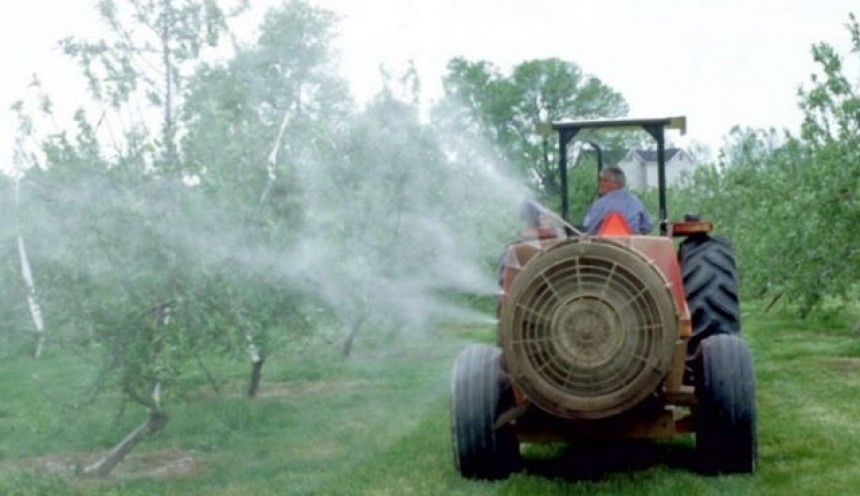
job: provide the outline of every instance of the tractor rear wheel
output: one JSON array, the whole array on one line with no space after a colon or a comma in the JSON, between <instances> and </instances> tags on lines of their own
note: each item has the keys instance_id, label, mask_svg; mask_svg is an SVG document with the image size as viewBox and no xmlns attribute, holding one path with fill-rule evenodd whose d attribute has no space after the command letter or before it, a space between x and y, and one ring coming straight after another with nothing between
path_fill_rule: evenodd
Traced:
<instances>
[{"instance_id":1,"label":"tractor rear wheel","mask_svg":"<svg viewBox=\"0 0 860 496\"><path fill-rule=\"evenodd\" d=\"M513 406L514 400L510 382L500 367L501 350L493 346L482 344L472 344L460 353L455 362L452 377L451 417L455 463L462 476L473 479L503 479L521 467L519 445L513 426L506 424L496 428L494 424L499 415Z\"/></svg>"},{"instance_id":2,"label":"tractor rear wheel","mask_svg":"<svg viewBox=\"0 0 860 496\"><path fill-rule=\"evenodd\" d=\"M688 356L692 357L702 340L717 334L740 334L740 314L738 281L734 255L729 241L724 238L705 236L688 238L681 244L679 254L685 293L692 319L693 334L688 344Z\"/></svg>"},{"instance_id":3,"label":"tractor rear wheel","mask_svg":"<svg viewBox=\"0 0 860 496\"><path fill-rule=\"evenodd\" d=\"M746 344L738 335L716 335L701 342L696 369L696 393L699 403L695 409L696 445L702 469L707 473L729 473L752 472L755 466L757 454L755 383L751 354Z\"/></svg>"}]
</instances>

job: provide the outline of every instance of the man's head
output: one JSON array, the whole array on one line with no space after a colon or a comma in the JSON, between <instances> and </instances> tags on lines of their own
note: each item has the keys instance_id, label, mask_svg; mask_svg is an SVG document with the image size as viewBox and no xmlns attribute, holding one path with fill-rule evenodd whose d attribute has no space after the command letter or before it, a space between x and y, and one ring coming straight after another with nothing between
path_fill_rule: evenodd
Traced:
<instances>
[{"instance_id":1,"label":"man's head","mask_svg":"<svg viewBox=\"0 0 860 496\"><path fill-rule=\"evenodd\" d=\"M626 182L626 178L624 172L619 167L609 167L602 170L599 177L599 183L598 187L599 195L602 196L612 191L625 188Z\"/></svg>"}]
</instances>

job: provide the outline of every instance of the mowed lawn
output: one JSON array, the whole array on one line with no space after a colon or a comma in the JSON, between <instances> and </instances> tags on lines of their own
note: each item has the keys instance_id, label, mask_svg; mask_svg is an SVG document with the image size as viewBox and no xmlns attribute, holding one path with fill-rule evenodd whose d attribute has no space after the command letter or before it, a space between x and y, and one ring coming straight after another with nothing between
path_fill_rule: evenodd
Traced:
<instances>
[{"instance_id":1,"label":"mowed lawn","mask_svg":"<svg viewBox=\"0 0 860 496\"><path fill-rule=\"evenodd\" d=\"M261 396L253 401L242 397L244 364L208 362L217 376L230 379L215 393L198 370L190 370L185 379L190 385L171 398L170 421L165 430L139 447L110 479L97 481L74 478L74 468L106 448L143 419L143 412L129 404L122 415L109 397L86 403L86 378L92 372L82 359L54 351L39 362L25 357L6 357L0 363L3 392L0 416L0 494L17 495L435 495L522 495L545 494L582 495L659 495L672 494L719 495L853 495L860 491L860 405L860 335L853 334L851 315L798 322L790 316L765 315L754 305L744 306L744 334L752 347L757 375L760 455L758 471L752 475L704 476L692 470L693 440L689 435L668 442L588 446L526 446L527 470L501 482L478 482L461 479L453 466L448 412L450 368L458 351L471 340L492 340L492 329L440 329L427 336L405 336L385 345L364 343L349 360L338 357L335 346L280 351L267 362Z\"/></svg>"}]
</instances>

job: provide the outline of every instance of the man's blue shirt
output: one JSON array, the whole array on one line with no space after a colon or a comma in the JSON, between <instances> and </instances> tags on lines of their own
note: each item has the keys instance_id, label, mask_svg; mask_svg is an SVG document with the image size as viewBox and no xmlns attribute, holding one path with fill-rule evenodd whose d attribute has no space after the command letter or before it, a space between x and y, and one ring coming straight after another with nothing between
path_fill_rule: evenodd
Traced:
<instances>
[{"instance_id":1,"label":"man's blue shirt","mask_svg":"<svg viewBox=\"0 0 860 496\"><path fill-rule=\"evenodd\" d=\"M633 233L646 234L652 230L652 220L646 211L642 202L636 197L623 189L617 189L607 193L594 202L586 214L584 222L588 234L596 234L605 216L612 211L619 212L626 220Z\"/></svg>"}]
</instances>

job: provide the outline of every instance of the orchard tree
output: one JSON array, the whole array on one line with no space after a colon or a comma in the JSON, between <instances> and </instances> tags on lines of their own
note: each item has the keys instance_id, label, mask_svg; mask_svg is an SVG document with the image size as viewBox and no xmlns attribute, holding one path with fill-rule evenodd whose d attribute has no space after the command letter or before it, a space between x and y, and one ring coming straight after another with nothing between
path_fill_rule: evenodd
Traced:
<instances>
[{"instance_id":1,"label":"orchard tree","mask_svg":"<svg viewBox=\"0 0 860 496\"><path fill-rule=\"evenodd\" d=\"M805 114L800 138L809 151L807 161L797 168L799 185L792 197L800 200L797 213L804 235L803 242L805 247L797 263L806 276L805 281L795 277L788 280L788 289L800 300L802 312L806 312L827 296L846 297L850 290L857 287L856 275L860 269L860 232L856 227L860 221L860 87L845 74L846 70L856 70L860 65L860 26L855 15L850 13L847 26L851 41L850 65L846 68L845 62L832 46L822 43L812 46L813 59L819 64L820 73L812 75L810 86L800 90L801 108Z\"/></svg>"},{"instance_id":2,"label":"orchard tree","mask_svg":"<svg viewBox=\"0 0 860 496\"><path fill-rule=\"evenodd\" d=\"M228 243L212 242L210 233L230 233L214 228L211 207L199 190L189 186L189 176L182 165L178 145L180 104L187 74L201 61L203 47L213 47L226 32L226 19L231 13L212 0L114 1L100 0L97 10L108 29L108 38L96 41L65 39L61 43L66 53L81 64L94 104L76 111L72 128L52 133L39 144L45 162L29 169L22 181L25 201L22 207L38 287L43 288L44 312L63 327L57 341L80 347L83 353L101 353L99 386L115 388L123 402L138 404L147 411L147 419L101 459L83 469L85 475L107 475L139 441L163 428L168 419L167 408L185 365L218 340L218 326L210 317L219 306L204 297L217 288L218 247ZM150 131L150 111L160 116L157 132ZM42 104L41 112L50 115L53 107ZM93 107L101 109L95 119L90 113Z\"/></svg>"},{"instance_id":3,"label":"orchard tree","mask_svg":"<svg viewBox=\"0 0 860 496\"><path fill-rule=\"evenodd\" d=\"M299 201L301 190L296 174L296 164L317 153L321 145L332 141L339 128L346 126L352 107L345 82L337 73L336 57L330 45L335 34L336 18L332 13L303 1L291 1L266 13L257 42L241 49L226 63L205 65L192 77L183 114L187 134L183 137L183 150L186 161L200 179L200 187L220 211L234 213L240 235L230 249L235 254L223 268L224 276L233 281L230 287L238 288L224 304L230 311L233 327L240 330L241 343L247 344L252 365L248 391L253 396L256 392L272 333L304 326L303 308L313 305L282 266L290 263L285 255L296 241L304 216L304 207Z\"/></svg>"},{"instance_id":4,"label":"orchard tree","mask_svg":"<svg viewBox=\"0 0 860 496\"><path fill-rule=\"evenodd\" d=\"M303 192L306 222L298 248L298 259L304 267L297 275L305 279L311 289L328 303L346 330L342 351L344 355L350 355L355 340L362 328L369 324L384 327L411 325L424 320L415 287L406 288L402 278L412 269L419 269L415 262L428 247L415 242L414 237L421 228L413 223L417 206L426 204L417 196L428 190L428 183L441 160L439 145L419 122L417 106L397 98L390 87L386 87L352 122L317 159L300 163L298 173Z\"/></svg>"}]
</instances>

